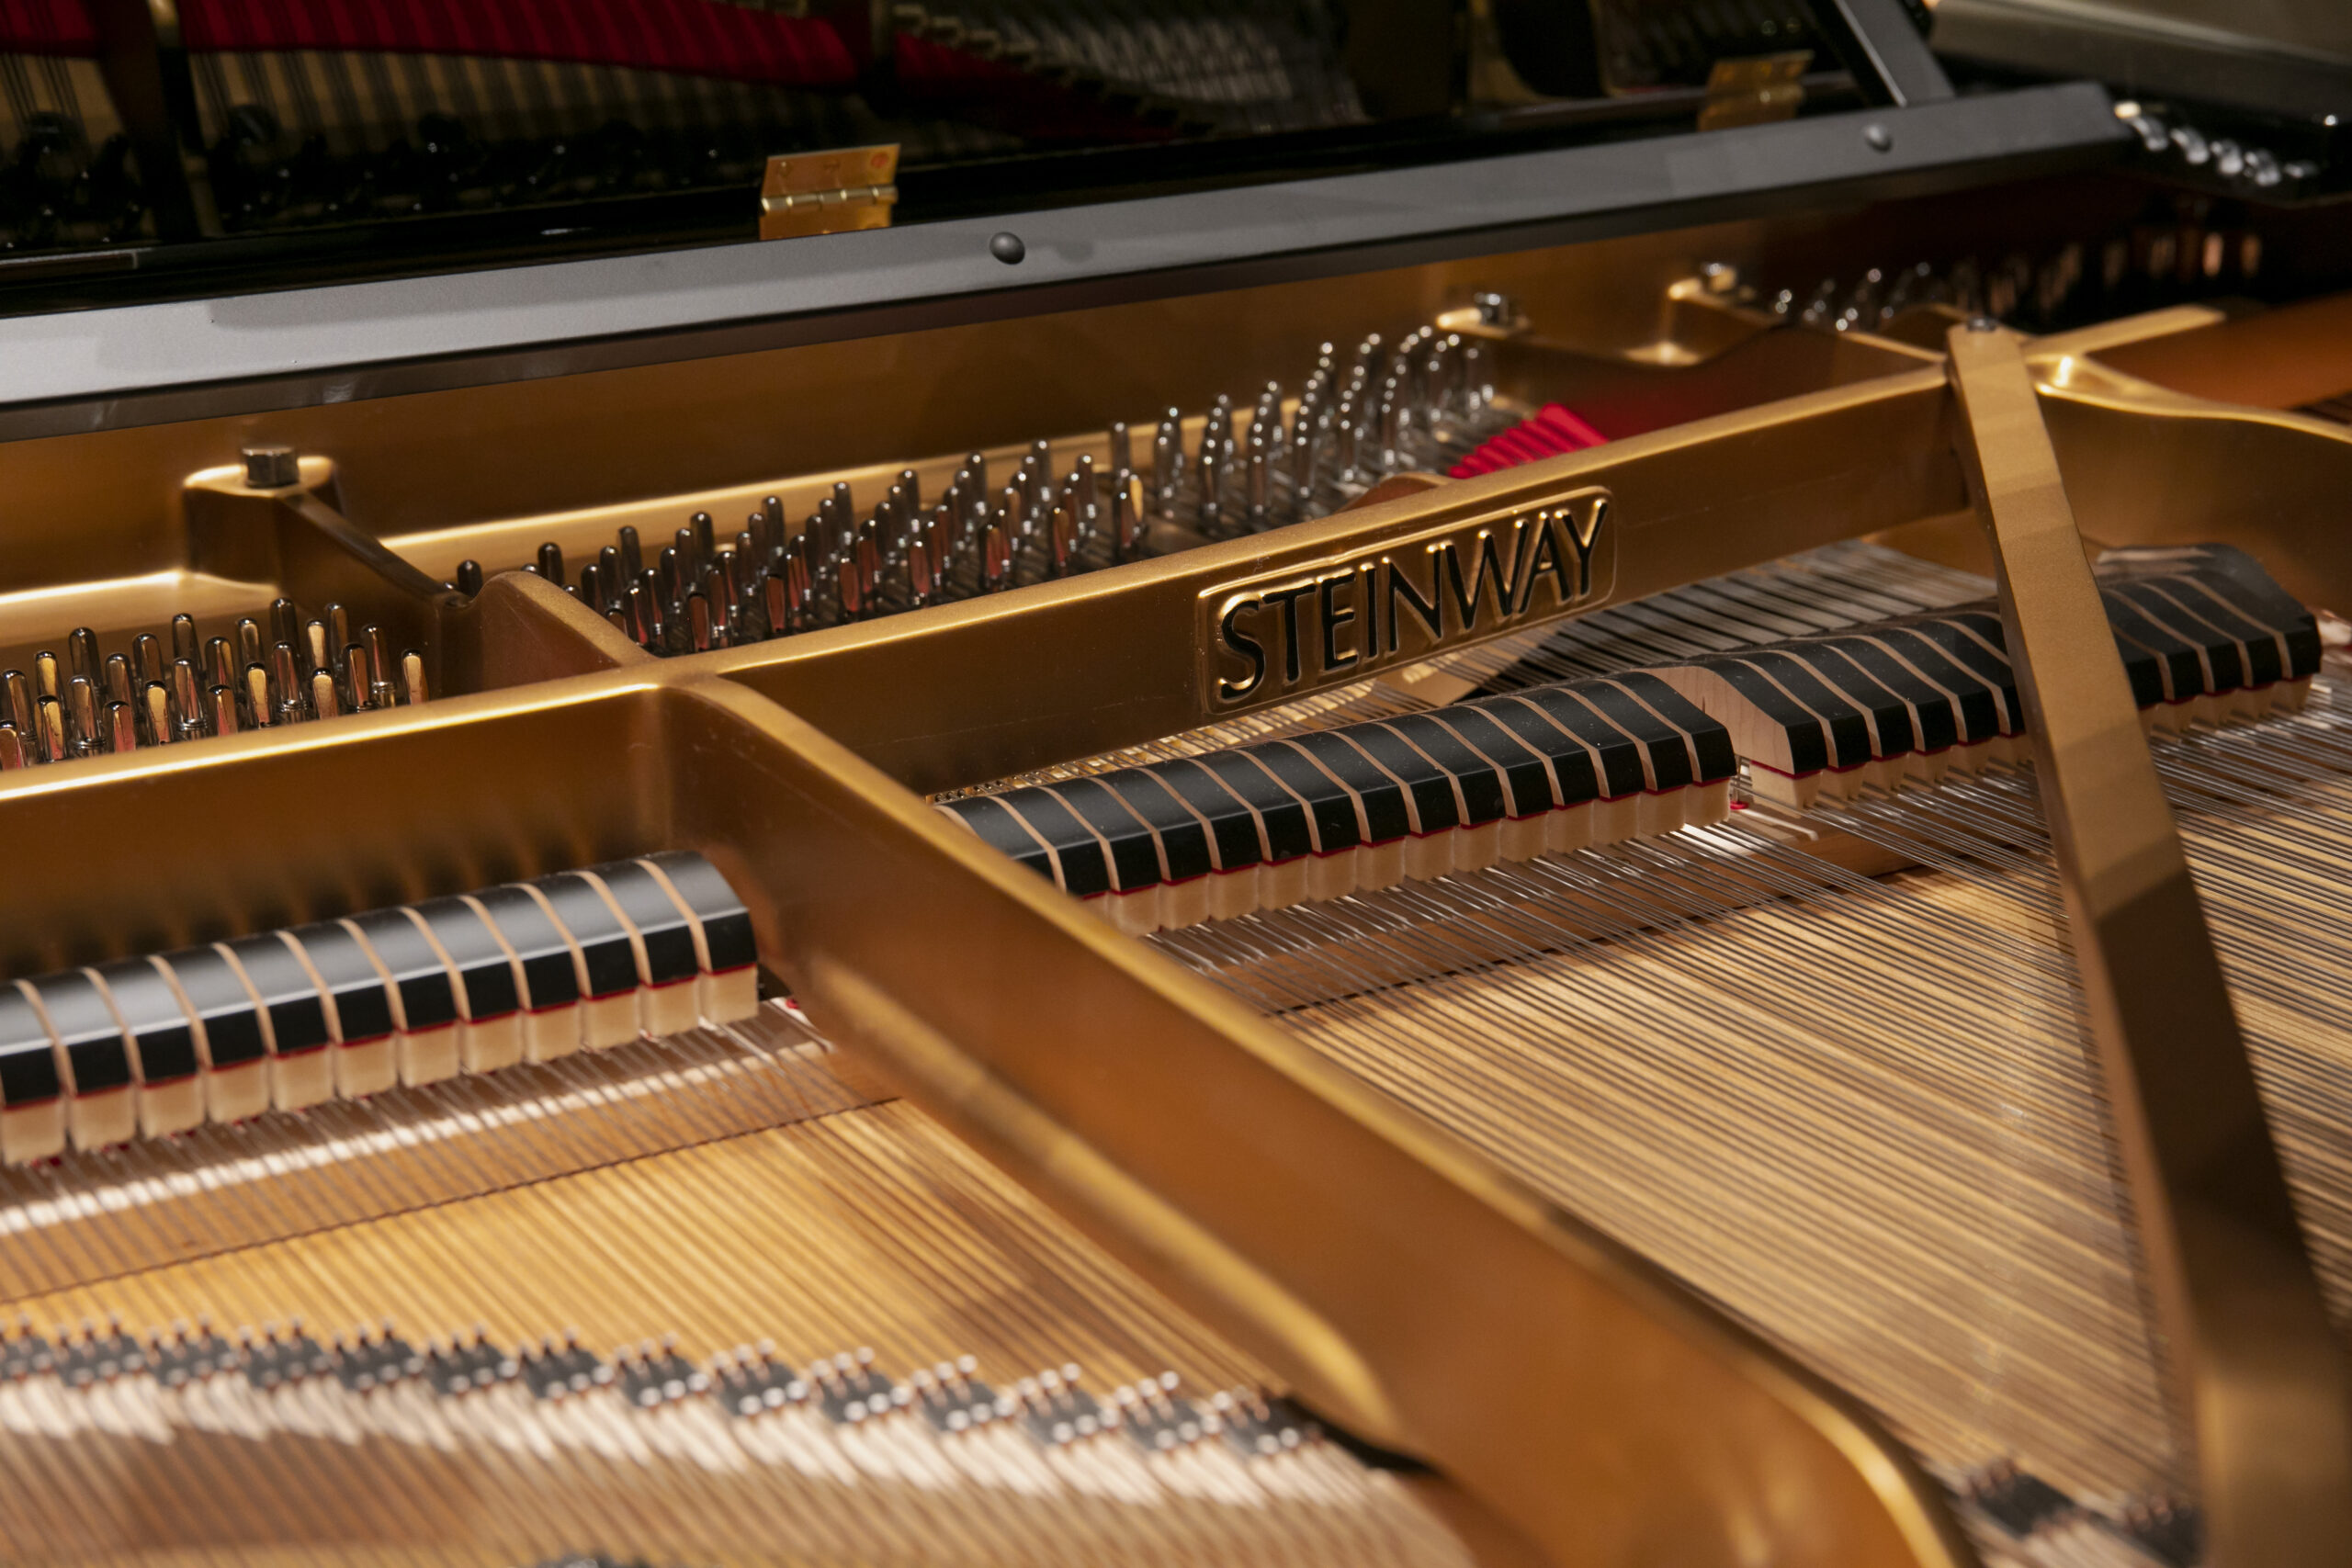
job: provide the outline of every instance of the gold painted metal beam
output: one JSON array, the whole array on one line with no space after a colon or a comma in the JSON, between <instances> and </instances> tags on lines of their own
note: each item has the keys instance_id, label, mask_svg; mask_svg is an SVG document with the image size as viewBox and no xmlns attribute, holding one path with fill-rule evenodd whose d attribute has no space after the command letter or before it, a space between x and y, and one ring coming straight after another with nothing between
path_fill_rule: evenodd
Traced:
<instances>
[{"instance_id":1,"label":"gold painted metal beam","mask_svg":"<svg viewBox=\"0 0 2352 1568\"><path fill-rule=\"evenodd\" d=\"M811 726L689 661L645 661L597 674L0 778L0 816L13 844L12 896L0 903L0 957L17 974L237 934L656 849L698 849L718 863L751 905L763 958L831 1030L1205 1321L1374 1438L1422 1454L1567 1568L1657 1561L1715 1568L1766 1562L1872 1568L1965 1568L1974 1561L1933 1483L1860 1405L1632 1253L1538 1197L1460 1143L978 842ZM91 852L128 821L201 823L163 855Z\"/></svg>"},{"instance_id":2,"label":"gold painted metal beam","mask_svg":"<svg viewBox=\"0 0 2352 1568\"><path fill-rule=\"evenodd\" d=\"M1972 1560L1932 1485L1865 1413L1641 1261L1518 1186L1474 1154L942 821L890 776L967 779L1201 722L1204 599L1227 586L1607 489L1620 531L1607 599L1623 599L1965 502L1948 429L1953 384L1990 431L2032 419L2033 391L2011 342L2002 361L1906 372L1164 561L777 643L668 661L641 658L546 583L503 580L441 628L479 695L0 778L0 817L17 848L0 946L17 974L286 923L656 847L700 848L739 875L770 962L935 1111L1206 1316L1374 1434L1426 1453L1566 1563L1637 1560L1957 1564ZM2290 1519L2341 1475L2341 1371L2315 1350L2307 1275L2232 1025L2211 1105L2211 1037L2153 1065L2127 1114L2164 1179L2155 1208L2193 1330L2219 1321L2229 1333L2179 1341L2233 1379L2205 1451L2212 1474L2255 1477L2215 1518L2225 1563L2301 1561L2268 1552L2258 1509ZM279 549L297 523L312 581L370 570L381 593L422 606L433 589L340 533L326 503L235 496L238 526L208 540ZM2051 458L2000 434L1982 489L2022 534L2018 559L2075 550ZM2100 933L2119 945L2102 986L2142 982L2140 921L2177 921L2178 905L2116 897L2163 863L2118 853L2098 822ZM2120 694L2074 692L2112 648L2048 641L2040 627L2074 624L2035 602L2017 645L2052 714ZM2077 802L2115 765L2093 724L2086 749L2045 748ZM205 824L164 855L93 851L139 819ZM2125 1023L2151 1010L2130 994L2109 1003ZM2182 1127L2222 1131L2180 1156ZM2278 1323L2247 1332L2246 1312L2277 1308Z\"/></svg>"},{"instance_id":3,"label":"gold painted metal beam","mask_svg":"<svg viewBox=\"0 0 2352 1568\"><path fill-rule=\"evenodd\" d=\"M2004 625L2036 750L2036 777L2060 863L2072 941L2178 1405L2194 1435L2211 1562L2219 1568L2311 1568L2339 1562L2352 1534L2352 1390L2300 1229L2211 939L2086 557L2019 338L1987 322L1953 329L1948 365L1960 414L1957 440L1994 551Z\"/></svg>"},{"instance_id":4,"label":"gold painted metal beam","mask_svg":"<svg viewBox=\"0 0 2352 1568\"><path fill-rule=\"evenodd\" d=\"M2352 489L2352 428L2301 413L2211 402L2140 381L2064 347L2065 339L2039 339L2028 348L2041 390L2042 414L2065 472L2080 529L2091 538L2115 543L2182 544L2226 540L2257 556L2282 587L2307 604L2352 613L2352 530L2331 525Z\"/></svg>"},{"instance_id":5,"label":"gold painted metal beam","mask_svg":"<svg viewBox=\"0 0 2352 1568\"><path fill-rule=\"evenodd\" d=\"M1202 607L1238 585L1350 571L1385 551L1419 562L1424 538L1450 531L1465 542L1483 527L1508 540L1518 519L1598 489L1610 495L1609 518L1597 543L1613 567L1573 609L1577 614L1966 505L1960 472L1941 434L1949 395L1940 367L1930 366L1729 413L1259 535L1057 582L716 653L703 665L779 702L917 790L944 791L1159 737L1302 694L1273 681L1247 701L1219 705L1200 675L1213 651L1214 615L1204 625ZM1490 622L1444 643L1451 649L1521 629L1550 613Z\"/></svg>"},{"instance_id":6,"label":"gold painted metal beam","mask_svg":"<svg viewBox=\"0 0 2352 1568\"><path fill-rule=\"evenodd\" d=\"M1527 1534L1561 1568L1649 1562L1965 1564L1974 1560L1930 1480L1859 1405L1692 1296L1663 1271L1538 1196L1462 1143L981 845L811 727L733 686L701 684L694 787L681 795L685 837L752 889L763 942L829 1029L883 1065L886 1076L1143 1272L1374 1439L1426 1457ZM916 928L955 931L952 943L909 943Z\"/></svg>"}]
</instances>

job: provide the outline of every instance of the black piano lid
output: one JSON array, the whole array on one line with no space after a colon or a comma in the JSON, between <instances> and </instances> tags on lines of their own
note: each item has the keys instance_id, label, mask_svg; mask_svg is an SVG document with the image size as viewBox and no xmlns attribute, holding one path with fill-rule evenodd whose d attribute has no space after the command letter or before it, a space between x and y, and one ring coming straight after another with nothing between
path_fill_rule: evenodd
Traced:
<instances>
[{"instance_id":1,"label":"black piano lid","mask_svg":"<svg viewBox=\"0 0 2352 1568\"><path fill-rule=\"evenodd\" d=\"M0 440L276 409L687 359L1440 261L1745 216L1771 206L1858 202L2038 175L2113 158L2128 139L2103 88L2078 82L1958 97L1933 96L1723 132L1698 133L1679 118L1666 133L1052 207L1013 206L988 214L799 240L673 247L637 254L298 288L240 293L36 313L56 303L28 294L0 324ZM1019 234L1024 257L1010 266L990 252L999 232Z\"/></svg>"},{"instance_id":2,"label":"black piano lid","mask_svg":"<svg viewBox=\"0 0 2352 1568\"><path fill-rule=\"evenodd\" d=\"M2253 6L2239 0L2175 0L2165 5L2086 5L2061 0L1939 0L1933 36L1938 49L1962 58L2015 70L2059 75L2095 73L2111 82L2120 94L2165 96L2279 121L2332 120L2346 107L2352 61L2344 53L2338 0L2304 0L2303 4ZM2206 119L2203 128L2209 136L2237 129Z\"/></svg>"}]
</instances>

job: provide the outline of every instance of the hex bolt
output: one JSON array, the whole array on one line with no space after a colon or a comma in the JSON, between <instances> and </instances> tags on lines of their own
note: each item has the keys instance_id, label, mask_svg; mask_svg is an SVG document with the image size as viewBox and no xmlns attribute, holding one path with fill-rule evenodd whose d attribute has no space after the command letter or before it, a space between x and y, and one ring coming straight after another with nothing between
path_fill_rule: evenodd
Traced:
<instances>
[{"instance_id":1,"label":"hex bolt","mask_svg":"<svg viewBox=\"0 0 2352 1568\"><path fill-rule=\"evenodd\" d=\"M242 452L246 487L260 490L287 488L300 483L300 458L295 447L272 445L243 447Z\"/></svg>"}]
</instances>

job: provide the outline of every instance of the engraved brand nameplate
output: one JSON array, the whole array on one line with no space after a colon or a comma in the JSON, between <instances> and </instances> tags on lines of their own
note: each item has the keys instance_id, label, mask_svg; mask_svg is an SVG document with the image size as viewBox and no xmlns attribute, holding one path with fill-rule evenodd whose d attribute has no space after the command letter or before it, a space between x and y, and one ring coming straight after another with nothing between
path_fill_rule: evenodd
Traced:
<instances>
[{"instance_id":1,"label":"engraved brand nameplate","mask_svg":"<svg viewBox=\"0 0 2352 1568\"><path fill-rule=\"evenodd\" d=\"M1613 585L1616 543L1610 493L1599 487L1497 517L1444 525L1308 565L1260 574L1205 592L1198 603L1203 699L1210 711L1261 704L1352 681L1607 598Z\"/></svg>"}]
</instances>

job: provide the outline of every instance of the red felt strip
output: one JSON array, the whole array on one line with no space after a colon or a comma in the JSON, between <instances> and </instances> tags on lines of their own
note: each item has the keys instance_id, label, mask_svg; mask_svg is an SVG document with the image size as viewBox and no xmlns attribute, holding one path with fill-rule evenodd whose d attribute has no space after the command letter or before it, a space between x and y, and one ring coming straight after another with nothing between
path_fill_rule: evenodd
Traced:
<instances>
[{"instance_id":1,"label":"red felt strip","mask_svg":"<svg viewBox=\"0 0 2352 1568\"><path fill-rule=\"evenodd\" d=\"M1605 443L1606 438L1585 421L1559 404L1547 404L1534 416L1488 439L1449 469L1450 478L1467 479Z\"/></svg>"},{"instance_id":2,"label":"red felt strip","mask_svg":"<svg viewBox=\"0 0 2352 1568\"><path fill-rule=\"evenodd\" d=\"M0 51L44 55L95 56L98 51L98 33L88 0L0 0Z\"/></svg>"},{"instance_id":3,"label":"red felt strip","mask_svg":"<svg viewBox=\"0 0 2352 1568\"><path fill-rule=\"evenodd\" d=\"M1607 438L1587 422L1562 405L1548 404L1535 416L1539 422L1558 429L1572 439L1578 449L1604 444Z\"/></svg>"},{"instance_id":4,"label":"red felt strip","mask_svg":"<svg viewBox=\"0 0 2352 1568\"><path fill-rule=\"evenodd\" d=\"M358 50L526 58L669 71L799 87L845 87L854 82L856 65L830 25L708 0L182 0L183 38L190 48L206 51ZM16 25L78 11L92 50L96 37L80 0L0 0L0 43L6 43Z\"/></svg>"}]
</instances>

